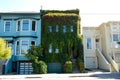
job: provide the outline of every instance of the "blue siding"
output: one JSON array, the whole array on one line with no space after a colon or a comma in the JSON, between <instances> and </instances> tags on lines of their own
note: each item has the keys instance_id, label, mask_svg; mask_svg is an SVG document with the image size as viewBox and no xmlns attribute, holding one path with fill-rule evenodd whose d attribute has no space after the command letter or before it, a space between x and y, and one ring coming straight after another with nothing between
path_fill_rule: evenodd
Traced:
<instances>
[{"instance_id":1,"label":"blue siding","mask_svg":"<svg viewBox=\"0 0 120 80\"><path fill-rule=\"evenodd\" d=\"M36 42L36 46L37 45L41 44L41 22L40 15L36 13L37 14L32 13L34 14L30 13L26 14L25 12L25 14L17 13L12 14L6 13L8 14L0 14L1 15L0 24L0 37L4 38L3 39L8 41L12 41L12 54L11 54L12 56L10 60L8 62L5 67L5 71L6 75L9 69L9 65L12 70L12 63L13 61L18 63L19 60L20 61L28 61L27 57L26 59L24 55L21 55L19 52L19 55L16 55L16 41L20 41L20 45L21 45L21 41L24 40L28 40L29 44L30 47L31 41L35 41ZM22 20L25 19L29 19L29 25L30 23L29 31L19 31L18 33L17 28L17 22L18 20ZM4 32L4 21L11 21L11 28L10 30L12 31L8 32ZM32 31L32 20L35 20L36 22L36 31ZM17 63L17 66L15 67L19 68L19 66ZM17 74L18 72L18 70L20 69L17 69Z\"/></svg>"}]
</instances>

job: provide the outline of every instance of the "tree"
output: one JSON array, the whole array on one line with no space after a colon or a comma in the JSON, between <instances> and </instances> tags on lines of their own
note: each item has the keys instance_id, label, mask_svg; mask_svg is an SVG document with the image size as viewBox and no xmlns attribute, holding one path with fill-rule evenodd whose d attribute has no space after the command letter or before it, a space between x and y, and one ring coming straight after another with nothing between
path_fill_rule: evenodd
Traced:
<instances>
[{"instance_id":1,"label":"tree","mask_svg":"<svg viewBox=\"0 0 120 80\"><path fill-rule=\"evenodd\" d=\"M0 40L0 59L3 60L9 59L11 56L11 47L7 47L6 42L7 41L4 41L1 37Z\"/></svg>"}]
</instances>

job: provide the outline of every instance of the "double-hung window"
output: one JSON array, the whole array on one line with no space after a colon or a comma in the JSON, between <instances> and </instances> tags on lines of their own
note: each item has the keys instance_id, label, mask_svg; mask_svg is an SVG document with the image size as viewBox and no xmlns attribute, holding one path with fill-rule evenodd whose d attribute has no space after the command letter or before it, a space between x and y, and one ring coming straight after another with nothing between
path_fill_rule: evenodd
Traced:
<instances>
[{"instance_id":1,"label":"double-hung window","mask_svg":"<svg viewBox=\"0 0 120 80\"><path fill-rule=\"evenodd\" d=\"M16 41L16 55L19 55L20 53L20 42L18 41Z\"/></svg>"},{"instance_id":2,"label":"double-hung window","mask_svg":"<svg viewBox=\"0 0 120 80\"><path fill-rule=\"evenodd\" d=\"M113 34L113 41L118 41L118 34Z\"/></svg>"},{"instance_id":3,"label":"double-hung window","mask_svg":"<svg viewBox=\"0 0 120 80\"><path fill-rule=\"evenodd\" d=\"M92 45L91 38L87 38L87 49L92 49Z\"/></svg>"},{"instance_id":4,"label":"double-hung window","mask_svg":"<svg viewBox=\"0 0 120 80\"><path fill-rule=\"evenodd\" d=\"M63 26L63 31L65 34L66 30L66 26Z\"/></svg>"},{"instance_id":5,"label":"double-hung window","mask_svg":"<svg viewBox=\"0 0 120 80\"><path fill-rule=\"evenodd\" d=\"M70 31L73 32L73 26L70 26Z\"/></svg>"},{"instance_id":6,"label":"double-hung window","mask_svg":"<svg viewBox=\"0 0 120 80\"><path fill-rule=\"evenodd\" d=\"M5 25L4 30L6 32L10 32L11 22L9 21L5 21Z\"/></svg>"},{"instance_id":7,"label":"double-hung window","mask_svg":"<svg viewBox=\"0 0 120 80\"><path fill-rule=\"evenodd\" d=\"M29 20L23 20L22 27L22 31L28 31L29 29Z\"/></svg>"},{"instance_id":8,"label":"double-hung window","mask_svg":"<svg viewBox=\"0 0 120 80\"><path fill-rule=\"evenodd\" d=\"M36 21L32 21L32 31L36 31Z\"/></svg>"},{"instance_id":9,"label":"double-hung window","mask_svg":"<svg viewBox=\"0 0 120 80\"><path fill-rule=\"evenodd\" d=\"M48 26L49 30L49 32L52 32L52 26Z\"/></svg>"},{"instance_id":10,"label":"double-hung window","mask_svg":"<svg viewBox=\"0 0 120 80\"><path fill-rule=\"evenodd\" d=\"M58 25L56 25L56 32L60 31L59 30Z\"/></svg>"},{"instance_id":11,"label":"double-hung window","mask_svg":"<svg viewBox=\"0 0 120 80\"><path fill-rule=\"evenodd\" d=\"M21 54L26 54L28 49L28 41L22 41L21 44Z\"/></svg>"},{"instance_id":12,"label":"double-hung window","mask_svg":"<svg viewBox=\"0 0 120 80\"><path fill-rule=\"evenodd\" d=\"M21 27L21 25L20 21L17 21L17 31L20 31Z\"/></svg>"}]
</instances>

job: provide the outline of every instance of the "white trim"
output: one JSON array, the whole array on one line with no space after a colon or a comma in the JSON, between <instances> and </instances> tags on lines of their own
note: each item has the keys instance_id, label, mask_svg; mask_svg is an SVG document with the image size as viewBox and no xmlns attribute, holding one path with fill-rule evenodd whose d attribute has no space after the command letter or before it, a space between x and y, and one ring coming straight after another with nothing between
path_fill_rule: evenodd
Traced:
<instances>
[{"instance_id":1,"label":"white trim","mask_svg":"<svg viewBox=\"0 0 120 80\"><path fill-rule=\"evenodd\" d=\"M6 20L5 22L4 20L4 32L11 32L11 21L10 20ZM6 22L10 22L10 31L5 31L5 28Z\"/></svg>"}]
</instances>

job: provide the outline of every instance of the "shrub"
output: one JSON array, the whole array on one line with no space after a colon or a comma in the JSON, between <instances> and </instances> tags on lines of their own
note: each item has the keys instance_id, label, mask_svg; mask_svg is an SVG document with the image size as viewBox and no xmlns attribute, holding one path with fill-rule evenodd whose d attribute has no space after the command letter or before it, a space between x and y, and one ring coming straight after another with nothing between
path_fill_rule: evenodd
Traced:
<instances>
[{"instance_id":1,"label":"shrub","mask_svg":"<svg viewBox=\"0 0 120 80\"><path fill-rule=\"evenodd\" d=\"M32 73L39 74L43 74L47 73L47 66L45 62L44 61L40 61L38 62L34 62L33 65L34 72Z\"/></svg>"},{"instance_id":2,"label":"shrub","mask_svg":"<svg viewBox=\"0 0 120 80\"><path fill-rule=\"evenodd\" d=\"M85 72L84 63L82 59L81 58L77 58L77 62L78 68L81 73L84 73Z\"/></svg>"},{"instance_id":3,"label":"shrub","mask_svg":"<svg viewBox=\"0 0 120 80\"><path fill-rule=\"evenodd\" d=\"M70 61L66 61L64 65L64 72L67 73L72 73L72 62Z\"/></svg>"}]
</instances>

